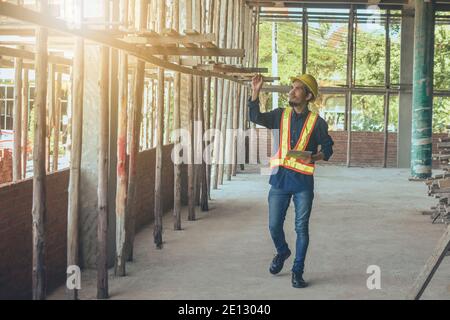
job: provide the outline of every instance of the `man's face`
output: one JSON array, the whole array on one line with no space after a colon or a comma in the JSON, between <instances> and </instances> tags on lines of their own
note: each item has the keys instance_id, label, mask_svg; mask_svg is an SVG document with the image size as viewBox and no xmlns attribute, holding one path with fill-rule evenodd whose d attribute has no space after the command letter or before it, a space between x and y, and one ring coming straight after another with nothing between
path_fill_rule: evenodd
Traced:
<instances>
[{"instance_id":1,"label":"man's face","mask_svg":"<svg viewBox=\"0 0 450 320\"><path fill-rule=\"evenodd\" d=\"M303 83L302 82L297 80L292 83L290 92L289 93L289 103L291 103L295 105L302 105L306 103L308 99L311 99L310 95L306 93L306 89Z\"/></svg>"}]
</instances>

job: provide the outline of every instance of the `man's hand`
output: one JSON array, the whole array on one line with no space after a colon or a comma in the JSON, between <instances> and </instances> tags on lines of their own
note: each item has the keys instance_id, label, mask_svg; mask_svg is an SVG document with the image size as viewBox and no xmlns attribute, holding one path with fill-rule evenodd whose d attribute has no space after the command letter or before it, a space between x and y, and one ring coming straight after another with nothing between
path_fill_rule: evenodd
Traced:
<instances>
[{"instance_id":1,"label":"man's hand","mask_svg":"<svg viewBox=\"0 0 450 320\"><path fill-rule=\"evenodd\" d=\"M321 152L318 153L311 156L310 162L306 162L308 163L315 162L321 160L325 159L324 158L324 154Z\"/></svg>"},{"instance_id":2,"label":"man's hand","mask_svg":"<svg viewBox=\"0 0 450 320\"><path fill-rule=\"evenodd\" d=\"M258 74L259 75L255 75L252 79L252 101L258 100L257 99L258 97L261 89L263 85L263 79L262 75Z\"/></svg>"},{"instance_id":3,"label":"man's hand","mask_svg":"<svg viewBox=\"0 0 450 320\"><path fill-rule=\"evenodd\" d=\"M314 156L310 155L308 156L303 160L301 161L303 161L307 164L308 164L312 163L313 159L313 157Z\"/></svg>"}]
</instances>

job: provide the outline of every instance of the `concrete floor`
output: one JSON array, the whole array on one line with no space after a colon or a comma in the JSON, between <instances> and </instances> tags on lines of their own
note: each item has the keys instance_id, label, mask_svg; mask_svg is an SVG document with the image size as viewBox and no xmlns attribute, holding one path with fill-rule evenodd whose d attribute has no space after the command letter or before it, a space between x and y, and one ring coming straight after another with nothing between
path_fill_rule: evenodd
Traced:
<instances>
[{"instance_id":1,"label":"concrete floor","mask_svg":"<svg viewBox=\"0 0 450 320\"><path fill-rule=\"evenodd\" d=\"M111 268L109 284L111 299L403 299L444 231L444 225L432 225L429 216L424 216L420 213L436 203L434 199L427 197L424 183L408 181L409 169L355 168L324 166L317 168L315 182L315 197L310 227L310 245L307 257L304 277L311 285L305 289L295 289L291 287L290 272L293 256L288 259L283 270L279 275L273 276L267 271L274 254L274 248L268 230L267 196L269 188L267 176L260 175L257 167L250 168L234 177L212 193L209 212L197 212L198 220L194 222L185 221L187 214L185 207L183 213L183 231L173 231L171 213L164 216L164 250L156 250L153 244L152 226L148 226L138 233L136 238L135 261L127 265L128 277L115 278ZM450 257L446 257L423 295L423 299L450 299ZM82 273L81 299L95 299L96 271L87 270ZM368 265L378 265L381 269L381 290L369 290L365 283L369 276L366 272ZM295 234L293 224L293 204L291 203L285 223L286 238L292 250L295 242ZM50 295L49 299L64 299L64 286Z\"/></svg>"}]
</instances>

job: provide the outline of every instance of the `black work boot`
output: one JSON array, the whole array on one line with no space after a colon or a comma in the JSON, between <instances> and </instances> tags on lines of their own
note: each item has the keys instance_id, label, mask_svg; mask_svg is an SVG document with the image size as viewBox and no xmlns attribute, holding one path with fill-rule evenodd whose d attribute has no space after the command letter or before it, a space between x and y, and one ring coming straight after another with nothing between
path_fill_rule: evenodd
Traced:
<instances>
[{"instance_id":1,"label":"black work boot","mask_svg":"<svg viewBox=\"0 0 450 320\"><path fill-rule=\"evenodd\" d=\"M303 273L301 272L292 272L292 286L295 288L304 288L308 286L307 281L306 283L302 277Z\"/></svg>"},{"instance_id":2,"label":"black work boot","mask_svg":"<svg viewBox=\"0 0 450 320\"><path fill-rule=\"evenodd\" d=\"M284 255L277 254L273 259L269 270L271 274L277 274L282 270L284 263L285 260L291 255L291 251L288 249L287 253L283 254Z\"/></svg>"}]
</instances>

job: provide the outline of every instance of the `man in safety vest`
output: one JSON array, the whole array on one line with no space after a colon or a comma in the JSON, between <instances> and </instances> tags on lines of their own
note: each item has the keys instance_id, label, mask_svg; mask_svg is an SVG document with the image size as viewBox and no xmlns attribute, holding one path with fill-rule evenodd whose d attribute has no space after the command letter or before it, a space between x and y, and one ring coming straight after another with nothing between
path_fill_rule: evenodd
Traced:
<instances>
[{"instance_id":1,"label":"man in safety vest","mask_svg":"<svg viewBox=\"0 0 450 320\"><path fill-rule=\"evenodd\" d=\"M269 210L269 230L277 252L270 266L270 273L275 274L279 273L283 267L285 260L292 254L286 241L283 226L287 210L292 197L295 207L296 252L292 270L292 285L296 288L305 288L307 284L303 278L304 264L309 241L309 221L314 195L314 182L313 177L316 161L323 160L327 161L333 153L332 147L334 143L328 132L328 126L325 120L308 109L308 104L318 97L318 85L316 80L312 75L305 74L291 78L292 85L289 94L289 106L264 113L260 113L259 94L263 84L263 79L261 75L254 76L252 80L252 96L248 102L250 121L270 129L278 129L279 136L278 149L270 161L270 165L273 169L269 181L271 188L268 196ZM318 153L318 145L321 145L321 149Z\"/></svg>"}]
</instances>

